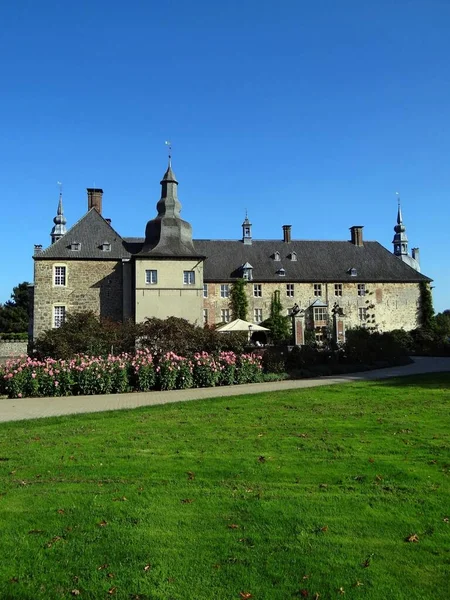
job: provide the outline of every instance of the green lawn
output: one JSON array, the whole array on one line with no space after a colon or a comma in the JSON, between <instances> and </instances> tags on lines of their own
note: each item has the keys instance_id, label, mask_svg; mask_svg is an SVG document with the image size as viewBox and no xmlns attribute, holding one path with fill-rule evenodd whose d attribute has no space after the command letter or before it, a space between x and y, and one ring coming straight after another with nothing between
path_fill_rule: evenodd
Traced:
<instances>
[{"instance_id":1,"label":"green lawn","mask_svg":"<svg viewBox=\"0 0 450 600\"><path fill-rule=\"evenodd\" d=\"M201 600L328 598L447 600L450 596L450 505L449 398L450 374L446 374L227 398L89 415L0 424L0 599L43 600L78 597L82 599Z\"/></svg>"}]
</instances>

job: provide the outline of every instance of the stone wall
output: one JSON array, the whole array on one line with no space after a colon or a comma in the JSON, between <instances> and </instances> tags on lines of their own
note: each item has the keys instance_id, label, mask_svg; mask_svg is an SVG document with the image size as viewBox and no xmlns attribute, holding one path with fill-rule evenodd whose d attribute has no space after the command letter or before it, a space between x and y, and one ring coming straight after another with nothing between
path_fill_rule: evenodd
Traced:
<instances>
[{"instance_id":1,"label":"stone wall","mask_svg":"<svg viewBox=\"0 0 450 600\"><path fill-rule=\"evenodd\" d=\"M311 326L312 314L311 305L318 300L327 304L329 315L336 301L345 314L346 329L366 324L378 326L378 331L388 331L399 328L410 330L418 327L418 311L420 299L419 284L415 283L365 283L365 295L358 295L358 283L342 283L342 296L335 295L335 283L321 283L321 296L314 295L314 283L292 283L288 281L267 283L247 282L246 288L248 303L247 319L255 323L255 309L262 310L262 321L270 317L270 306L273 293L278 289L285 314L288 314L295 303L307 312L307 323ZM221 310L230 308L230 298L221 298L221 283L208 283L208 296L204 300L204 307L208 312L208 324L213 325L221 321ZM359 309L366 309L367 323L361 319ZM288 286L293 285L293 296L288 295ZM260 290L256 286L261 286L261 296L257 295Z\"/></svg>"},{"instance_id":2,"label":"stone wall","mask_svg":"<svg viewBox=\"0 0 450 600\"><path fill-rule=\"evenodd\" d=\"M123 270L121 261L113 260L108 261L88 260L55 261L51 260L35 260L34 289L33 339L37 338L42 332L53 327L53 314L55 305L65 306L68 313L91 310L97 315L107 317L120 322L123 317ZM66 266L66 286L54 286L54 266Z\"/></svg>"},{"instance_id":3,"label":"stone wall","mask_svg":"<svg viewBox=\"0 0 450 600\"><path fill-rule=\"evenodd\" d=\"M10 358L16 357L27 354L27 349L28 341L6 341L0 340L0 361L3 362Z\"/></svg>"}]
</instances>

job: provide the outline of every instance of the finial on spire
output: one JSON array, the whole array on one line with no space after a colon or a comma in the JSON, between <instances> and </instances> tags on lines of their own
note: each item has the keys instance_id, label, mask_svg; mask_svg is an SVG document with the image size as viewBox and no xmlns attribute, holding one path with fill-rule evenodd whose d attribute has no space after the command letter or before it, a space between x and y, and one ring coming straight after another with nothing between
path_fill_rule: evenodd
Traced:
<instances>
[{"instance_id":1,"label":"finial on spire","mask_svg":"<svg viewBox=\"0 0 450 600\"><path fill-rule=\"evenodd\" d=\"M172 149L172 143L169 141L165 141L165 144L168 148L168 166L171 167Z\"/></svg>"}]
</instances>

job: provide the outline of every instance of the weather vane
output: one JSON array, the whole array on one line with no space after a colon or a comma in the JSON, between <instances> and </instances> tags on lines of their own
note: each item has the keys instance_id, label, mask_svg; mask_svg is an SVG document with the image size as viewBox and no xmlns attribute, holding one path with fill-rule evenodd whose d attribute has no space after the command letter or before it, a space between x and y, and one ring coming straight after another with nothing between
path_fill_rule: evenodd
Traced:
<instances>
[{"instance_id":1,"label":"weather vane","mask_svg":"<svg viewBox=\"0 0 450 600\"><path fill-rule=\"evenodd\" d=\"M171 141L165 141L165 144L168 148L168 154L169 162L169 166L171 166L172 150L172 145Z\"/></svg>"}]
</instances>

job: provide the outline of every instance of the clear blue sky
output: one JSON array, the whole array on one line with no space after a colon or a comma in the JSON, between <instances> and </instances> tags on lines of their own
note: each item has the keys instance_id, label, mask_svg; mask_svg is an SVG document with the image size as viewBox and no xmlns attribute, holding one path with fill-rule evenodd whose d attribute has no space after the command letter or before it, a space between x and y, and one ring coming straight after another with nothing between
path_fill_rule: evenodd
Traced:
<instances>
[{"instance_id":1,"label":"clear blue sky","mask_svg":"<svg viewBox=\"0 0 450 600\"><path fill-rule=\"evenodd\" d=\"M348 239L350 225L364 225L365 239L377 240L391 250L397 208L395 192L401 192L404 219L411 247L420 246L422 271L433 279L435 310L450 309L449 247L450 135L450 2L446 0L245 0L209 1L81 0L74 2L20 0L0 4L1 91L0 96L0 183L1 203L0 238L3 257L0 282L0 301L7 300L15 284L33 277L33 244L47 245L58 198L57 180L64 183L64 210L70 226L87 210L86 187L104 188L104 215L123 236L143 236L147 220L154 217L166 160L165 140L171 140L184 218L192 223L195 238L238 238L247 208L256 238L281 238L283 224L292 224L294 239Z\"/></svg>"}]
</instances>

